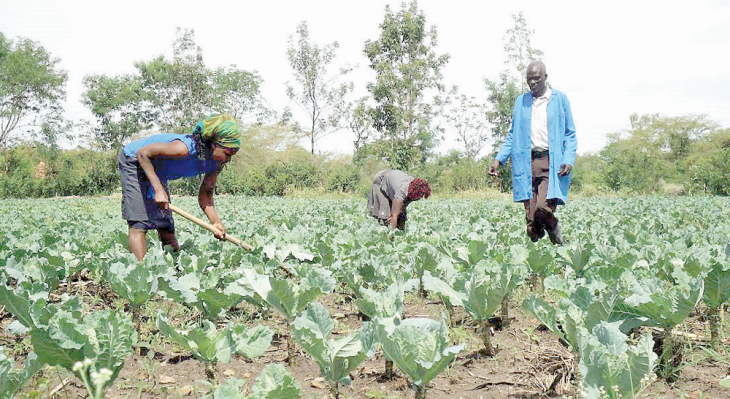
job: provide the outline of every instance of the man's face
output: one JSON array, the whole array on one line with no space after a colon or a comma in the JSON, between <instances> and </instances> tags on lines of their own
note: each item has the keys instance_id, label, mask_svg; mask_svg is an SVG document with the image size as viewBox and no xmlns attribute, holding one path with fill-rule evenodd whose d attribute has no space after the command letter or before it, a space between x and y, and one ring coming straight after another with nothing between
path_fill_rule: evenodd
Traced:
<instances>
[{"instance_id":1,"label":"man's face","mask_svg":"<svg viewBox=\"0 0 730 399\"><path fill-rule=\"evenodd\" d=\"M546 83L547 75L544 70L538 65L533 64L528 67L526 75L527 82L530 89L534 97L538 97L545 93L546 87Z\"/></svg>"}]
</instances>

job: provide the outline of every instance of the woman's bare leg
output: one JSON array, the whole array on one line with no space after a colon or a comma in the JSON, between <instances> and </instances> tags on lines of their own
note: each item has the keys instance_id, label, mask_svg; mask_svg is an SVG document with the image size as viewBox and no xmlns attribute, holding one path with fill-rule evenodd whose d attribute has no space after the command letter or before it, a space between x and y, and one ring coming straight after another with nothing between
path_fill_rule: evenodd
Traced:
<instances>
[{"instance_id":1,"label":"woman's bare leg","mask_svg":"<svg viewBox=\"0 0 730 399\"><path fill-rule=\"evenodd\" d=\"M158 230L158 234L163 246L168 245L172 246L175 252L179 251L179 245L176 238L174 231L166 230Z\"/></svg>"},{"instance_id":2,"label":"woman's bare leg","mask_svg":"<svg viewBox=\"0 0 730 399\"><path fill-rule=\"evenodd\" d=\"M146 241L147 230L130 227L129 230L129 248L132 253L136 256L139 261L143 260L147 250Z\"/></svg>"}]
</instances>

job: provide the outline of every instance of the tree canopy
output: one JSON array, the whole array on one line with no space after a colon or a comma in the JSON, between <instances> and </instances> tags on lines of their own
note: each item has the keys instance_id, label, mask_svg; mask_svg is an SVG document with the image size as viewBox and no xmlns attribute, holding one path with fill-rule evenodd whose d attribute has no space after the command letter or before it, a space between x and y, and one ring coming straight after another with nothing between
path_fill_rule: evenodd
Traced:
<instances>
[{"instance_id":1,"label":"tree canopy","mask_svg":"<svg viewBox=\"0 0 730 399\"><path fill-rule=\"evenodd\" d=\"M84 103L94 114L97 124L92 127L92 136L101 148L117 148L126 140L143 130L155 128L165 131L180 132L189 132L197 121L213 113L229 113L241 121L260 121L269 115L260 91L263 80L257 73L238 69L235 65L213 69L208 68L204 62L201 48L195 44L194 31L178 29L177 36L173 44L173 58L170 60L161 55L151 60L136 62L137 74L115 76L91 75L84 78L85 91L83 95Z\"/></svg>"},{"instance_id":2,"label":"tree canopy","mask_svg":"<svg viewBox=\"0 0 730 399\"><path fill-rule=\"evenodd\" d=\"M6 146L12 133L24 128L28 131L34 131L42 134L42 128L50 129L63 111L61 104L66 95L65 86L67 79L67 72L58 67L60 60L54 57L42 46L37 42L23 38L12 40L8 39L0 32L0 147Z\"/></svg>"},{"instance_id":3,"label":"tree canopy","mask_svg":"<svg viewBox=\"0 0 730 399\"><path fill-rule=\"evenodd\" d=\"M376 104L371 110L373 126L388 144L380 147L387 151L384 155L390 157L393 168L406 169L415 162L425 160L437 143L439 130L431 121L436 111L429 95L443 90L441 69L446 65L450 57L448 54L437 55L436 50L438 39L436 27L427 28L425 16L415 0L408 5L404 3L397 13L393 12L390 6L386 6L384 21L380 25L380 38L366 41L364 51L370 62L370 66L376 74L376 81L366 85Z\"/></svg>"}]
</instances>

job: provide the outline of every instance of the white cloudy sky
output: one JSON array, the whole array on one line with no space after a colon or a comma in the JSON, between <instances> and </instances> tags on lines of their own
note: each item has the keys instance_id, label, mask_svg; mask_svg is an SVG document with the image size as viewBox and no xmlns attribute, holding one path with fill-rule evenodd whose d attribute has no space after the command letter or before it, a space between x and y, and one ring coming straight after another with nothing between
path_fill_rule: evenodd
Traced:
<instances>
[{"instance_id":1,"label":"white cloudy sky","mask_svg":"<svg viewBox=\"0 0 730 399\"><path fill-rule=\"evenodd\" d=\"M512 25L511 15L523 11L529 27L535 30L533 46L543 50L551 85L569 95L578 132L579 154L601 149L607 133L627 128L630 113L659 113L672 116L693 113L705 114L725 127L730 126L730 22L730 0L677 1L673 0L562 1L420 0L419 7L425 12L427 24L437 26L439 38L438 52L452 55L444 74L446 85L458 85L465 94L485 98L483 78L496 78L504 68L503 35ZM171 56L176 27L193 28L207 65L212 68L234 64L245 70L257 70L264 79L263 95L278 112L289 104L284 84L293 78L286 57L287 40L301 20L308 21L311 39L320 44L339 41L337 64L360 65L352 76L358 97L366 94L365 84L374 79L362 50L364 41L377 39L386 3L398 11L401 1L385 0L354 1L348 0L189 1L129 0L0 0L0 31L10 38L21 36L36 40L61 61L61 67L69 72L66 111L70 120L91 119L89 111L80 103L83 77L89 74L117 74L134 72L133 62L149 60L158 55ZM345 132L324 139L318 149L324 151L352 152L352 138ZM447 135L439 150L458 147L452 136Z\"/></svg>"}]
</instances>

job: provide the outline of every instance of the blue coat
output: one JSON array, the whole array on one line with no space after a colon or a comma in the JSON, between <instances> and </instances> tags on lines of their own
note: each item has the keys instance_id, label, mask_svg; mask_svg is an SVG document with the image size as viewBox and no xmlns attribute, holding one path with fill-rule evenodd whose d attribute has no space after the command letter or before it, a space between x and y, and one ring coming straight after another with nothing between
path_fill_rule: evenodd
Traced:
<instances>
[{"instance_id":1,"label":"blue coat","mask_svg":"<svg viewBox=\"0 0 730 399\"><path fill-rule=\"evenodd\" d=\"M551 88L552 92L548 102L547 111L550 171L547 199L557 199L559 204L564 204L567 199L572 173L565 176L558 176L561 165L566 164L574 166L576 156L577 142L572 114L568 98L563 93ZM519 96L515 102L513 113L512 126L496 158L503 165L511 155L512 159L512 172L513 196L515 203L529 200L532 196L531 120L533 95L529 92Z\"/></svg>"}]
</instances>

